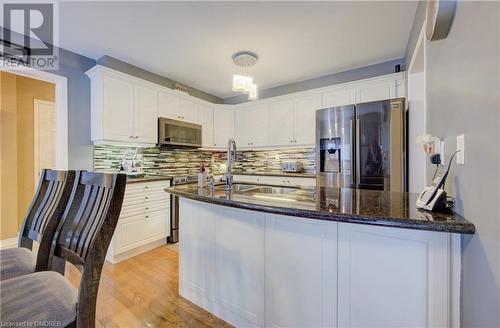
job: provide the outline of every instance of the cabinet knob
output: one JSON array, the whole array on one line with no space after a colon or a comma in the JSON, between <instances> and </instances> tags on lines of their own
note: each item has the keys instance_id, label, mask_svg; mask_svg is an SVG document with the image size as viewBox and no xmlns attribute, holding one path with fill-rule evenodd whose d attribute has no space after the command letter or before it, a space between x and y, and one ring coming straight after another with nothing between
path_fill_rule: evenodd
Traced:
<instances>
[{"instance_id":1,"label":"cabinet knob","mask_svg":"<svg viewBox=\"0 0 500 328\"><path fill-rule=\"evenodd\" d=\"M150 198L146 196L145 199L148 200Z\"/></svg>"},{"instance_id":2,"label":"cabinet knob","mask_svg":"<svg viewBox=\"0 0 500 328\"><path fill-rule=\"evenodd\" d=\"M129 136L129 138L133 138L133 136Z\"/></svg>"},{"instance_id":3,"label":"cabinet knob","mask_svg":"<svg viewBox=\"0 0 500 328\"><path fill-rule=\"evenodd\" d=\"M294 140L295 143L298 141Z\"/></svg>"},{"instance_id":4,"label":"cabinet knob","mask_svg":"<svg viewBox=\"0 0 500 328\"><path fill-rule=\"evenodd\" d=\"M147 207L145 207L145 210L149 210L149 208Z\"/></svg>"},{"instance_id":5,"label":"cabinet knob","mask_svg":"<svg viewBox=\"0 0 500 328\"><path fill-rule=\"evenodd\" d=\"M147 219L150 217L147 215L144 217Z\"/></svg>"}]
</instances>

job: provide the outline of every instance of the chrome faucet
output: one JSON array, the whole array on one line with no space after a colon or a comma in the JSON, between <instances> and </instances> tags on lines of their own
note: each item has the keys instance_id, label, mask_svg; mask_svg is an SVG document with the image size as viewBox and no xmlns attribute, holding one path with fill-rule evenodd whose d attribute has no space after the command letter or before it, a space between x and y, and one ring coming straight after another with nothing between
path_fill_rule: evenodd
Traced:
<instances>
[{"instance_id":1,"label":"chrome faucet","mask_svg":"<svg viewBox=\"0 0 500 328\"><path fill-rule=\"evenodd\" d=\"M226 190L231 190L232 186L232 178L233 180L232 173L232 161L237 159L236 158L236 145L235 140L231 138L228 142L227 155L227 159L226 180Z\"/></svg>"}]
</instances>

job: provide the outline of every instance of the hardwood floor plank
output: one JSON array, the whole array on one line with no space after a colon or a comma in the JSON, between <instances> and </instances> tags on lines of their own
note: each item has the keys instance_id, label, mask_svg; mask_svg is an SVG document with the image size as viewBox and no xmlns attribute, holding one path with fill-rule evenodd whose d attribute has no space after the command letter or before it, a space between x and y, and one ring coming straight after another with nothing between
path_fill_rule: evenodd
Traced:
<instances>
[{"instance_id":1,"label":"hardwood floor plank","mask_svg":"<svg viewBox=\"0 0 500 328\"><path fill-rule=\"evenodd\" d=\"M105 261L102 273L97 302L96 327L103 328L153 327L203 327L215 328L232 326L178 295L178 253L174 250L177 248L169 245L157 248L114 265ZM77 269L68 264L65 276L77 287L80 275Z\"/></svg>"}]
</instances>

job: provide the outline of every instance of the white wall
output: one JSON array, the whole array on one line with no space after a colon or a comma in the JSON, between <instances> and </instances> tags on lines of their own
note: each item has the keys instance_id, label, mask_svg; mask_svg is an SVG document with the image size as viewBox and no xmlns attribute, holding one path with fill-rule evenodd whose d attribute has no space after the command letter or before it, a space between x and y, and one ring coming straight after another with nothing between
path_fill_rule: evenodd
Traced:
<instances>
[{"instance_id":1,"label":"white wall","mask_svg":"<svg viewBox=\"0 0 500 328\"><path fill-rule=\"evenodd\" d=\"M416 140L418 136L426 133L425 118L425 93L424 72L408 73L408 90L409 112L409 130L408 134L409 146L409 192L421 192L426 184L426 165L427 157L421 146L417 144Z\"/></svg>"},{"instance_id":2,"label":"white wall","mask_svg":"<svg viewBox=\"0 0 500 328\"><path fill-rule=\"evenodd\" d=\"M458 1L456 13L450 33L446 39L426 43L427 125L429 133L444 138L446 145L446 158L456 149L456 135L465 134L465 165L453 167L447 188L457 199L456 210L476 225L476 235L462 237L461 318L461 327L500 327L500 145L500 2L466 2ZM419 5L417 11L412 34L421 29L424 6ZM415 43L413 37L409 43L409 48Z\"/></svg>"}]
</instances>

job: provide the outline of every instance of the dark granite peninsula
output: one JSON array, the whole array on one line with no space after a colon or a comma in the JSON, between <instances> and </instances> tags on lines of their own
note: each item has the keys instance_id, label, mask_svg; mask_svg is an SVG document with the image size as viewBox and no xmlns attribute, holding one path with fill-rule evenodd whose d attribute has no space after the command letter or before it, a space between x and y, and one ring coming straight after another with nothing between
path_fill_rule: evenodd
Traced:
<instances>
[{"instance_id":1,"label":"dark granite peninsula","mask_svg":"<svg viewBox=\"0 0 500 328\"><path fill-rule=\"evenodd\" d=\"M300 188L234 183L231 192L227 193L224 186L217 186L212 190L191 185L178 186L165 189L170 193L180 196L179 203L180 242L179 247L179 294L185 298L237 327L459 327L460 309L460 270L461 234L474 234L474 225L456 214L430 213L417 210L415 206L416 195L405 193L333 188Z\"/></svg>"},{"instance_id":2,"label":"dark granite peninsula","mask_svg":"<svg viewBox=\"0 0 500 328\"><path fill-rule=\"evenodd\" d=\"M307 188L274 187L248 184L235 184L232 192L226 192L224 186L216 186L213 191L207 188L201 190L195 185L187 185L169 188L169 192L176 195L199 201L238 208L284 215L312 219L395 227L399 228L446 232L465 234L473 234L475 230L474 225L456 213L445 213L427 212L416 208L415 203L418 195L408 193L355 189L325 188L327 187Z\"/></svg>"}]
</instances>

